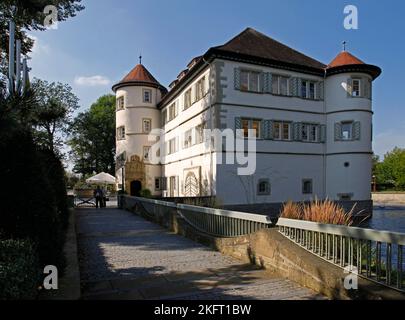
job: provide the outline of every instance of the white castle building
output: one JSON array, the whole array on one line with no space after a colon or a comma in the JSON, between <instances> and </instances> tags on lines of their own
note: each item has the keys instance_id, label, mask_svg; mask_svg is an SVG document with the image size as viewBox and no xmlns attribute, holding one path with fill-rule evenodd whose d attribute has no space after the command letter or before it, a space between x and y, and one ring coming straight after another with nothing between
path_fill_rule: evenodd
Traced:
<instances>
[{"instance_id":1,"label":"white castle building","mask_svg":"<svg viewBox=\"0 0 405 320\"><path fill-rule=\"evenodd\" d=\"M142 189L148 189L156 197L195 197L212 196L228 208L269 212L287 200L300 201L329 198L347 204L358 203L361 208L370 208L371 200L372 133L372 82L382 73L380 68L365 63L346 51L342 51L332 62L326 65L284 45L253 29L248 28L223 45L213 47L201 56L194 58L170 85L169 91L155 79L142 64L138 64L123 80L113 86L117 99L116 123L117 129L117 179L129 194L138 195ZM256 171L247 177L238 175L239 164L226 164L223 155L236 152L227 146L221 150L211 143L206 143L203 129L243 129L238 139L250 140L248 129L254 129L256 138ZM161 136L160 163L150 163L151 146L156 142L147 140L150 130L162 127L165 133Z\"/></svg>"}]
</instances>

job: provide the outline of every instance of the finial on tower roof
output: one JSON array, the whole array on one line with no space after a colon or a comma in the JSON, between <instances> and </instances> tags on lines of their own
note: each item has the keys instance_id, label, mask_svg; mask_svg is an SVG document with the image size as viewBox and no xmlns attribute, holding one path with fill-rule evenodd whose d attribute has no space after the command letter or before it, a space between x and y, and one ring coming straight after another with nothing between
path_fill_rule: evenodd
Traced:
<instances>
[{"instance_id":1,"label":"finial on tower roof","mask_svg":"<svg viewBox=\"0 0 405 320\"><path fill-rule=\"evenodd\" d=\"M346 51L346 46L347 42L345 41L342 42L343 47L343 51Z\"/></svg>"},{"instance_id":2,"label":"finial on tower roof","mask_svg":"<svg viewBox=\"0 0 405 320\"><path fill-rule=\"evenodd\" d=\"M140 53L139 60L139 64L142 64L142 56Z\"/></svg>"}]
</instances>

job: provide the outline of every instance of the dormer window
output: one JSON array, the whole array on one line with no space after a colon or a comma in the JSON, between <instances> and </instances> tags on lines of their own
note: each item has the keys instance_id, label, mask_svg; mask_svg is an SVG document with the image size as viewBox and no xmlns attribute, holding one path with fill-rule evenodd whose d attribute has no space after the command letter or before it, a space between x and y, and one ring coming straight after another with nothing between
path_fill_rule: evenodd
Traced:
<instances>
[{"instance_id":1,"label":"dormer window","mask_svg":"<svg viewBox=\"0 0 405 320\"><path fill-rule=\"evenodd\" d=\"M143 102L146 103L151 103L152 101L152 90L150 89L144 89L143 92Z\"/></svg>"}]
</instances>

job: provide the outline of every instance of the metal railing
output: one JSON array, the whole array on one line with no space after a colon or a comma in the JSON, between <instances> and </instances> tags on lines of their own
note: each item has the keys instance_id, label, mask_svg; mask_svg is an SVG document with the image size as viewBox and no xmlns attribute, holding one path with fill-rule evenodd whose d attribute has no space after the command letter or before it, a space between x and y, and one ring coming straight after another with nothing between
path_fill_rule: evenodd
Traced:
<instances>
[{"instance_id":1,"label":"metal railing","mask_svg":"<svg viewBox=\"0 0 405 320\"><path fill-rule=\"evenodd\" d=\"M210 208L184 204L179 204L158 200L136 197L124 196L124 208L131 208L135 206L141 206L143 213L155 220L162 218L171 211L175 210L177 214L189 224L199 231L218 237L236 237L252 233L264 228L269 228L272 223L268 216L227 210Z\"/></svg>"},{"instance_id":2,"label":"metal railing","mask_svg":"<svg viewBox=\"0 0 405 320\"><path fill-rule=\"evenodd\" d=\"M405 244L405 234L392 232L337 225L324 224L313 222L298 220L279 218L277 225L282 234L297 244L321 258L340 267L373 281L404 292L404 272L403 247Z\"/></svg>"}]
</instances>

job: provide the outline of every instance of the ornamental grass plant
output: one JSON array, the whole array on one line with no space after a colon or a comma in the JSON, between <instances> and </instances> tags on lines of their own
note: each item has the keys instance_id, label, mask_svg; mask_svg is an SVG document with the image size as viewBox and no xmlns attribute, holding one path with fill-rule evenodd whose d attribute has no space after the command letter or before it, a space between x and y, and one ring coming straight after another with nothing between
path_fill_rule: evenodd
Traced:
<instances>
[{"instance_id":1,"label":"ornamental grass plant","mask_svg":"<svg viewBox=\"0 0 405 320\"><path fill-rule=\"evenodd\" d=\"M308 203L294 203L290 200L282 206L280 217L284 218L316 222L320 223L351 226L354 222L355 215L354 214L356 204L352 207L350 211L346 212L344 208L339 204L328 199L324 200L319 200L317 199Z\"/></svg>"}]
</instances>

